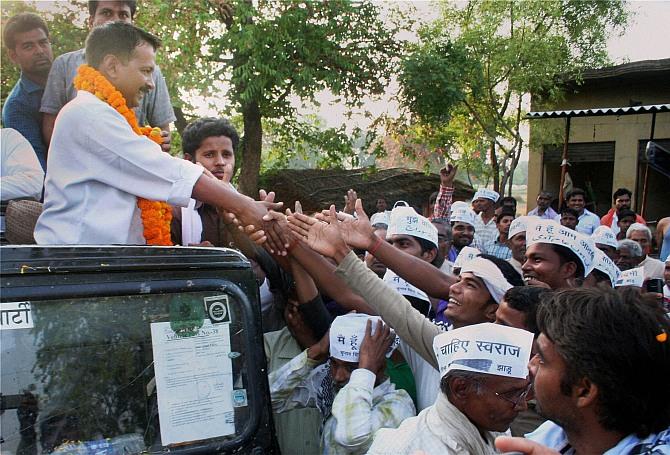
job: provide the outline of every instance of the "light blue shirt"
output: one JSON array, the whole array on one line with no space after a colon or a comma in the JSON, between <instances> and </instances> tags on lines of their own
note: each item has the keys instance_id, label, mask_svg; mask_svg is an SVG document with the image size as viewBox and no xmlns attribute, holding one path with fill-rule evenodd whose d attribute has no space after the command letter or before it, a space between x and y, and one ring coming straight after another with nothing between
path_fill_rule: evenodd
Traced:
<instances>
[{"instance_id":1,"label":"light blue shirt","mask_svg":"<svg viewBox=\"0 0 670 455\"><path fill-rule=\"evenodd\" d=\"M630 435L624 438L614 447L606 451L603 455L670 455L670 428L659 433L650 435L642 440L634 435ZM571 447L566 434L562 428L553 422L547 421L533 432L526 435L528 439L541 444L549 448L556 450L565 455L573 455L575 450Z\"/></svg>"},{"instance_id":2,"label":"light blue shirt","mask_svg":"<svg viewBox=\"0 0 670 455\"><path fill-rule=\"evenodd\" d=\"M587 235L592 235L596 228L600 226L600 218L596 215L586 209L584 209L583 213L579 216L576 231L583 233Z\"/></svg>"}]
</instances>

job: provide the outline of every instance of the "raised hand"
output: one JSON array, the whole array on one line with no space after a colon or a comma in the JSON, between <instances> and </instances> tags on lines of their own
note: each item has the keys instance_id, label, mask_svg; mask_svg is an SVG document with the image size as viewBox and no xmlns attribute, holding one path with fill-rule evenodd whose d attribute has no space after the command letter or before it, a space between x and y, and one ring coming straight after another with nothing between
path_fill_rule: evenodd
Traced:
<instances>
[{"instance_id":1,"label":"raised hand","mask_svg":"<svg viewBox=\"0 0 670 455\"><path fill-rule=\"evenodd\" d=\"M372 226L370 224L369 219L362 207L362 199L357 199L355 203L356 218L340 214L336 214L339 222L339 229L344 240L351 248L368 249L373 245L376 240ZM320 214L315 215L317 219L324 221L327 216L325 211Z\"/></svg>"},{"instance_id":2,"label":"raised hand","mask_svg":"<svg viewBox=\"0 0 670 455\"><path fill-rule=\"evenodd\" d=\"M324 220L318 220L299 213L290 214L288 218L290 229L304 240L309 247L323 255L330 257L335 257L336 253L346 248L346 244L341 234L334 205L331 205L329 215L323 216Z\"/></svg>"},{"instance_id":3,"label":"raised hand","mask_svg":"<svg viewBox=\"0 0 670 455\"><path fill-rule=\"evenodd\" d=\"M330 355L330 346L329 331L325 333L325 334L319 342L309 347L307 354L310 359L322 362L328 359Z\"/></svg>"},{"instance_id":4,"label":"raised hand","mask_svg":"<svg viewBox=\"0 0 670 455\"><path fill-rule=\"evenodd\" d=\"M356 191L352 189L349 189L344 197L345 206L344 207L343 212L347 214L353 214L355 209L355 201L358 199Z\"/></svg>"},{"instance_id":5,"label":"raised hand","mask_svg":"<svg viewBox=\"0 0 670 455\"><path fill-rule=\"evenodd\" d=\"M368 320L366 325L365 336L361 344L359 354L359 368L366 369L376 374L384 367L386 359L386 354L394 338L394 334L390 331L390 327L386 325L380 320L377 323L374 334L372 334L372 320Z\"/></svg>"},{"instance_id":6,"label":"raised hand","mask_svg":"<svg viewBox=\"0 0 670 455\"><path fill-rule=\"evenodd\" d=\"M458 166L446 163L445 167L440 170L440 177L441 185L445 187L453 187L453 183L457 172Z\"/></svg>"},{"instance_id":7,"label":"raised hand","mask_svg":"<svg viewBox=\"0 0 670 455\"><path fill-rule=\"evenodd\" d=\"M315 339L312 329L308 326L299 310L297 301L290 298L287 301L285 313L285 318L288 329L301 347L305 348L316 344L319 340Z\"/></svg>"}]
</instances>

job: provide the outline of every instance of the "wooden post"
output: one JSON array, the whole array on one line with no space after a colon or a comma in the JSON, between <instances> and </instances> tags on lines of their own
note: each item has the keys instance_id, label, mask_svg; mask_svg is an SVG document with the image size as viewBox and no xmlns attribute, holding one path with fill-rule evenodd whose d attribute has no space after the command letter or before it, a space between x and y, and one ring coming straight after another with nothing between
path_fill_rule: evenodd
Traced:
<instances>
[{"instance_id":1,"label":"wooden post","mask_svg":"<svg viewBox=\"0 0 670 455\"><path fill-rule=\"evenodd\" d=\"M646 157L646 147L645 149L645 156L647 159L645 169L643 187L642 202L642 206L640 211L640 215L644 218L646 209L648 186L649 164L648 157ZM653 141L654 137L655 129L656 115L656 111L652 115L652 121L651 126L650 137L649 142Z\"/></svg>"},{"instance_id":2,"label":"wooden post","mask_svg":"<svg viewBox=\"0 0 670 455\"><path fill-rule=\"evenodd\" d=\"M567 172L568 162L568 149L571 117L567 116L565 124L565 131L561 165L561 172L559 192L559 202L558 207L560 212L562 208L564 200L564 189L565 177Z\"/></svg>"}]
</instances>

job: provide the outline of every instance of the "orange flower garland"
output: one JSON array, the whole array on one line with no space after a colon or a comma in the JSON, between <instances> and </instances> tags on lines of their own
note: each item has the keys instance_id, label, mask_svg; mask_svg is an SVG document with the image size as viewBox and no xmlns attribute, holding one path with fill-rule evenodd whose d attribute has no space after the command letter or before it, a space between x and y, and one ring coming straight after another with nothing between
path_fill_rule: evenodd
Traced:
<instances>
[{"instance_id":1,"label":"orange flower garland","mask_svg":"<svg viewBox=\"0 0 670 455\"><path fill-rule=\"evenodd\" d=\"M84 64L79 66L74 82L75 89L89 91L101 100L107 103L123 116L136 134L146 136L159 145L163 142L160 129L148 126L140 127L133 110L128 108L124 97L101 73L88 65ZM172 217L171 207L166 202L150 201L138 197L137 205L140 209L144 230L144 236L148 245L172 245L170 231L170 225Z\"/></svg>"}]
</instances>

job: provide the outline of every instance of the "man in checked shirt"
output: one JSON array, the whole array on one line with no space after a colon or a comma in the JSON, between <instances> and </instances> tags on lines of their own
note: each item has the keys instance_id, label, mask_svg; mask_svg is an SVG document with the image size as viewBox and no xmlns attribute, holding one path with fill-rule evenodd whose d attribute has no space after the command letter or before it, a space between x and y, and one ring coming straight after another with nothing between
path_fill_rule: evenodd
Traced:
<instances>
[{"instance_id":1,"label":"man in checked shirt","mask_svg":"<svg viewBox=\"0 0 670 455\"><path fill-rule=\"evenodd\" d=\"M369 449L376 431L382 428L397 428L403 420L416 414L412 400L405 390L396 389L385 374L385 358L396 335L377 317L351 313L334 319L329 332L321 340L269 375L269 381L273 408L277 413L303 407L318 407L324 419L321 440L321 450L323 454L364 454Z\"/></svg>"}]
</instances>

